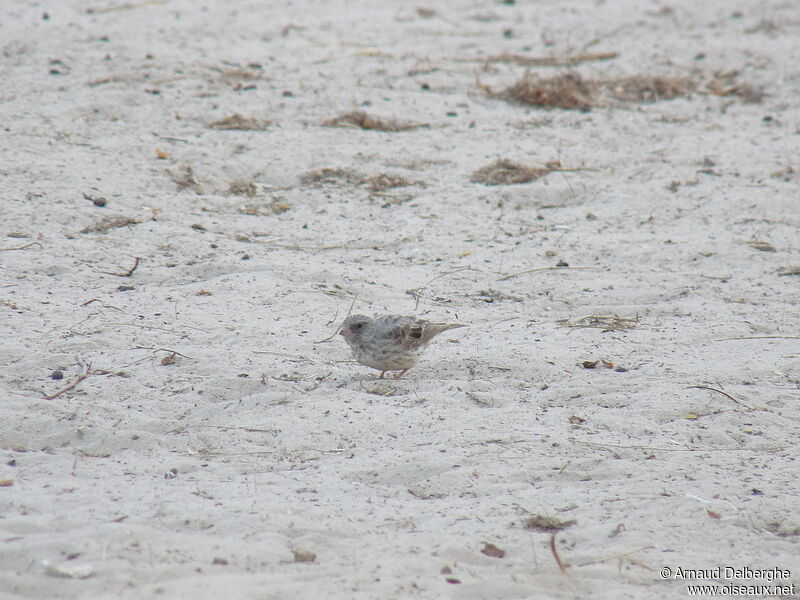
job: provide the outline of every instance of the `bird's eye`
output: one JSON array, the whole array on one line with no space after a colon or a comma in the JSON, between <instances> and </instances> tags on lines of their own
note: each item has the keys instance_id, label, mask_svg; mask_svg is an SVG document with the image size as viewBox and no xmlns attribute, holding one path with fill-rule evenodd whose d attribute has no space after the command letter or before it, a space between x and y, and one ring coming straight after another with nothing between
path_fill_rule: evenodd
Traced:
<instances>
[{"instance_id":1,"label":"bird's eye","mask_svg":"<svg viewBox=\"0 0 800 600\"><path fill-rule=\"evenodd\" d=\"M353 324L351 327L352 330L359 330L362 326L362 324L360 323L355 323L357 324Z\"/></svg>"}]
</instances>

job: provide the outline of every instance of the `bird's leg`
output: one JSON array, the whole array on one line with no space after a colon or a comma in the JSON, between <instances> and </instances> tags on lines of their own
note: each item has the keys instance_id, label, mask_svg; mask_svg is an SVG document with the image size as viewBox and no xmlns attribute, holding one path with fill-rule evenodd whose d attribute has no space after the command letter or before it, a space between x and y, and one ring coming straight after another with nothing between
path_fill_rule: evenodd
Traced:
<instances>
[{"instance_id":1,"label":"bird's leg","mask_svg":"<svg viewBox=\"0 0 800 600\"><path fill-rule=\"evenodd\" d=\"M409 369L404 369L398 373L395 377L395 379L400 379L404 373L405 374L408 370Z\"/></svg>"},{"instance_id":2,"label":"bird's leg","mask_svg":"<svg viewBox=\"0 0 800 600\"><path fill-rule=\"evenodd\" d=\"M379 378L379 379L383 379L384 377L385 371L381 371Z\"/></svg>"}]
</instances>

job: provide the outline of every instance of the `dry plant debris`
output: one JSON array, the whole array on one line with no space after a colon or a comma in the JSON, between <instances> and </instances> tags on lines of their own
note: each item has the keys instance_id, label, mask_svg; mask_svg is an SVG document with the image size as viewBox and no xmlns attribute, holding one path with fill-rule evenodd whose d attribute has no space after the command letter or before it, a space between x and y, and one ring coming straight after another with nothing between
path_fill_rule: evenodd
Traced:
<instances>
[{"instance_id":1,"label":"dry plant debris","mask_svg":"<svg viewBox=\"0 0 800 600\"><path fill-rule=\"evenodd\" d=\"M606 99L635 103L651 103L688 96L699 90L702 80L685 77L676 77L641 75L598 80L585 79L573 71L551 77L542 77L528 70L514 84L498 92L478 83L479 87L491 96L514 102L544 107L586 111L607 103ZM765 94L762 90L737 81L738 71L715 73L704 85L704 92L719 96L739 96L746 102L759 102ZM501 55L496 59L506 59L512 63L513 55Z\"/></svg>"},{"instance_id":2,"label":"dry plant debris","mask_svg":"<svg viewBox=\"0 0 800 600\"><path fill-rule=\"evenodd\" d=\"M43 396L47 400L52 400L75 388L85 379L94 375L105 375L110 372L103 370L92 370L92 366L91 363L86 363L78 356L78 364L82 371L72 380L68 384L51 394L41 392Z\"/></svg>"},{"instance_id":3,"label":"dry plant debris","mask_svg":"<svg viewBox=\"0 0 800 600\"><path fill-rule=\"evenodd\" d=\"M795 168L788 164L786 167L775 172L770 175L770 177L782 180L788 182L797 177L799 172L800 172L800 168Z\"/></svg>"},{"instance_id":4,"label":"dry plant debris","mask_svg":"<svg viewBox=\"0 0 800 600\"><path fill-rule=\"evenodd\" d=\"M588 328L597 328L606 331L616 331L636 328L640 322L638 316L635 318L624 318L614 315L589 315L579 318L574 321L563 321L562 324L567 327Z\"/></svg>"},{"instance_id":5,"label":"dry plant debris","mask_svg":"<svg viewBox=\"0 0 800 600\"><path fill-rule=\"evenodd\" d=\"M203 194L203 189L193 169L190 165L186 165L181 173L175 173L169 170L168 173L173 182L177 185L178 190L191 189L198 194Z\"/></svg>"},{"instance_id":6,"label":"dry plant debris","mask_svg":"<svg viewBox=\"0 0 800 600\"><path fill-rule=\"evenodd\" d=\"M430 126L427 124L419 124L404 122L390 118L384 118L372 116L363 111L352 111L327 120L323 122L323 126L332 127L355 127L367 130L373 130L390 132L405 131Z\"/></svg>"},{"instance_id":7,"label":"dry plant debris","mask_svg":"<svg viewBox=\"0 0 800 600\"><path fill-rule=\"evenodd\" d=\"M96 14L105 14L118 11L142 8L142 7L162 5L167 4L167 0L147 0L140 2L128 2L103 8L90 8L86 9L86 13L91 15Z\"/></svg>"},{"instance_id":8,"label":"dry plant debris","mask_svg":"<svg viewBox=\"0 0 800 600\"><path fill-rule=\"evenodd\" d=\"M527 70L519 80L509 87L499 92L494 92L486 87L482 88L493 96L514 102L537 106L578 110L589 110L595 103L598 92L596 83L582 79L577 73L571 72L547 78L541 77Z\"/></svg>"},{"instance_id":9,"label":"dry plant debris","mask_svg":"<svg viewBox=\"0 0 800 600\"><path fill-rule=\"evenodd\" d=\"M480 290L473 294L466 296L469 298L487 303L493 303L499 301L509 301L520 302L524 299L520 296L511 295L489 288L490 289Z\"/></svg>"},{"instance_id":10,"label":"dry plant debris","mask_svg":"<svg viewBox=\"0 0 800 600\"><path fill-rule=\"evenodd\" d=\"M227 191L227 195L245 196L251 198L257 196L259 192L258 186L252 181L232 181L229 186Z\"/></svg>"},{"instance_id":11,"label":"dry plant debris","mask_svg":"<svg viewBox=\"0 0 800 600\"><path fill-rule=\"evenodd\" d=\"M235 113L220 120L208 124L209 128L221 130L238 130L263 131L272 125L272 121L263 119L258 119L250 117L245 117L238 113Z\"/></svg>"},{"instance_id":12,"label":"dry plant debris","mask_svg":"<svg viewBox=\"0 0 800 600\"><path fill-rule=\"evenodd\" d=\"M524 529L545 532L552 532L562 530L575 524L576 520L570 520L564 521L555 517L540 515L537 515L526 518L523 522Z\"/></svg>"},{"instance_id":13,"label":"dry plant debris","mask_svg":"<svg viewBox=\"0 0 800 600\"><path fill-rule=\"evenodd\" d=\"M523 275L533 273L552 271L579 270L598 270L603 268L601 267L587 266L570 266L560 261L556 266L538 267L504 275L498 278L497 281L503 281Z\"/></svg>"},{"instance_id":14,"label":"dry plant debris","mask_svg":"<svg viewBox=\"0 0 800 600\"><path fill-rule=\"evenodd\" d=\"M121 216L113 216L111 217L103 218L91 225L86 227L79 232L82 233L102 233L111 229L123 227L130 225L140 224L141 221L131 217Z\"/></svg>"},{"instance_id":15,"label":"dry plant debris","mask_svg":"<svg viewBox=\"0 0 800 600\"><path fill-rule=\"evenodd\" d=\"M277 215L288 211L293 207L289 204L276 199L266 204L254 203L247 204L241 207L238 211L242 214L253 216L260 216Z\"/></svg>"},{"instance_id":16,"label":"dry plant debris","mask_svg":"<svg viewBox=\"0 0 800 600\"><path fill-rule=\"evenodd\" d=\"M323 168L308 172L301 177L301 182L305 184L320 185L342 183L357 186L366 186L371 193L378 194L392 188L403 187L415 185L424 185L424 182L410 180L400 175L395 174L383 173L368 177L348 169L336 168Z\"/></svg>"},{"instance_id":17,"label":"dry plant debris","mask_svg":"<svg viewBox=\"0 0 800 600\"><path fill-rule=\"evenodd\" d=\"M504 558L506 552L492 543L485 542L483 548L481 549L481 553L487 556L494 558Z\"/></svg>"},{"instance_id":18,"label":"dry plant debris","mask_svg":"<svg viewBox=\"0 0 800 600\"><path fill-rule=\"evenodd\" d=\"M393 194L378 192L370 194L370 200L381 202L380 207L383 208L388 208L392 206L398 206L415 199L415 196L411 194L405 194L401 193Z\"/></svg>"},{"instance_id":19,"label":"dry plant debris","mask_svg":"<svg viewBox=\"0 0 800 600\"><path fill-rule=\"evenodd\" d=\"M604 81L600 85L607 90L610 96L621 101L640 103L651 103L663 100L670 100L678 97L687 96L696 89L696 84L685 78L651 77L647 76L633 76L623 78Z\"/></svg>"},{"instance_id":20,"label":"dry plant debris","mask_svg":"<svg viewBox=\"0 0 800 600\"><path fill-rule=\"evenodd\" d=\"M560 56L531 57L517 54L504 53L483 59L468 59L472 62L501 63L512 64L524 66L541 66L570 67L586 62L610 60L618 56L618 52L611 52L607 53L583 54L574 55Z\"/></svg>"},{"instance_id":21,"label":"dry plant debris","mask_svg":"<svg viewBox=\"0 0 800 600\"><path fill-rule=\"evenodd\" d=\"M471 176L471 182L492 185L521 184L534 181L554 170L549 168L528 167L514 162L507 159L497 159L491 163L474 171Z\"/></svg>"},{"instance_id":22,"label":"dry plant debris","mask_svg":"<svg viewBox=\"0 0 800 600\"><path fill-rule=\"evenodd\" d=\"M699 389L706 390L720 394L731 400L737 404L743 406L749 410L756 410L748 405L722 390L714 388L704 385L694 385L687 388L688 389Z\"/></svg>"},{"instance_id":23,"label":"dry plant debris","mask_svg":"<svg viewBox=\"0 0 800 600\"><path fill-rule=\"evenodd\" d=\"M616 365L613 362L602 359L599 360L589 361L583 361L580 363L583 368L588 369L595 369L598 365L602 365L608 369L612 369L618 372L624 373L629 371L624 367Z\"/></svg>"},{"instance_id":24,"label":"dry plant debris","mask_svg":"<svg viewBox=\"0 0 800 600\"><path fill-rule=\"evenodd\" d=\"M337 168L323 168L312 170L300 177L301 184L313 184L317 185L334 184L342 182L349 184L356 185L363 181L363 176L349 169Z\"/></svg>"},{"instance_id":25,"label":"dry plant debris","mask_svg":"<svg viewBox=\"0 0 800 600\"><path fill-rule=\"evenodd\" d=\"M369 191L374 192L382 192L388 189L403 187L420 184L421 182L409 180L399 175L381 173L364 180L368 185Z\"/></svg>"},{"instance_id":26,"label":"dry plant debris","mask_svg":"<svg viewBox=\"0 0 800 600\"><path fill-rule=\"evenodd\" d=\"M316 554L312 552L305 550L295 550L293 553L294 562L302 563L303 562L314 562L316 559Z\"/></svg>"},{"instance_id":27,"label":"dry plant debris","mask_svg":"<svg viewBox=\"0 0 800 600\"><path fill-rule=\"evenodd\" d=\"M567 574L567 570L566 566L563 562L558 553L556 546L556 534L553 534L550 539L550 546L551 552L562 574Z\"/></svg>"},{"instance_id":28,"label":"dry plant debris","mask_svg":"<svg viewBox=\"0 0 800 600\"><path fill-rule=\"evenodd\" d=\"M765 252L777 252L776 248L768 242L759 240L752 240L747 242L747 245L757 250Z\"/></svg>"},{"instance_id":29,"label":"dry plant debris","mask_svg":"<svg viewBox=\"0 0 800 600\"><path fill-rule=\"evenodd\" d=\"M739 97L746 103L760 103L766 94L763 90L747 83L741 83L737 81L740 74L738 71L728 71L726 72L716 72L706 84L707 91L711 94L724 97L731 96Z\"/></svg>"},{"instance_id":30,"label":"dry plant debris","mask_svg":"<svg viewBox=\"0 0 800 600\"><path fill-rule=\"evenodd\" d=\"M14 247L0 248L0 251L8 251L21 250L26 249L35 245L42 247L42 244L34 241L23 245Z\"/></svg>"},{"instance_id":31,"label":"dry plant debris","mask_svg":"<svg viewBox=\"0 0 800 600\"><path fill-rule=\"evenodd\" d=\"M248 68L238 67L215 68L211 70L218 72L221 80L230 83L236 83L235 89L245 89L241 82L251 81L260 79L261 75L259 72L263 67L258 63L249 63Z\"/></svg>"},{"instance_id":32,"label":"dry plant debris","mask_svg":"<svg viewBox=\"0 0 800 600\"><path fill-rule=\"evenodd\" d=\"M800 265L796 265L790 266L781 267L777 270L777 274L780 276L800 275Z\"/></svg>"},{"instance_id":33,"label":"dry plant debris","mask_svg":"<svg viewBox=\"0 0 800 600\"><path fill-rule=\"evenodd\" d=\"M114 272L102 271L102 273L121 277L131 277L138 267L140 263L141 259L140 257L134 257L134 261L132 267L122 272L116 273Z\"/></svg>"}]
</instances>

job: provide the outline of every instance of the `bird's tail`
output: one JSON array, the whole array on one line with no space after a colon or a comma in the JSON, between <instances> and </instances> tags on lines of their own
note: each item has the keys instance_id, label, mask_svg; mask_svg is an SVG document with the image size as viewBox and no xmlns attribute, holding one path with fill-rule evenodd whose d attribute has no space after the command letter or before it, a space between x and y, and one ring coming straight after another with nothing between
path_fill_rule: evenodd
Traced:
<instances>
[{"instance_id":1,"label":"bird's tail","mask_svg":"<svg viewBox=\"0 0 800 600\"><path fill-rule=\"evenodd\" d=\"M423 344L429 341L437 335L445 331L457 328L465 327L468 325L462 324L431 323L425 328L422 341Z\"/></svg>"}]
</instances>

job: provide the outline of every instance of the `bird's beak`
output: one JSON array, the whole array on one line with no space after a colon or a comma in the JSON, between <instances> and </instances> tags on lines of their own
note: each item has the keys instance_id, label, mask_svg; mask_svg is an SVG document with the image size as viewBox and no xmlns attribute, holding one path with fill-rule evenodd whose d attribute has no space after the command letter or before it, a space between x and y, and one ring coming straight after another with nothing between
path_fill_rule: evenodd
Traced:
<instances>
[{"instance_id":1,"label":"bird's beak","mask_svg":"<svg viewBox=\"0 0 800 600\"><path fill-rule=\"evenodd\" d=\"M339 335L341 335L345 337L347 337L351 335L351 331L347 328L343 328L339 331Z\"/></svg>"}]
</instances>

